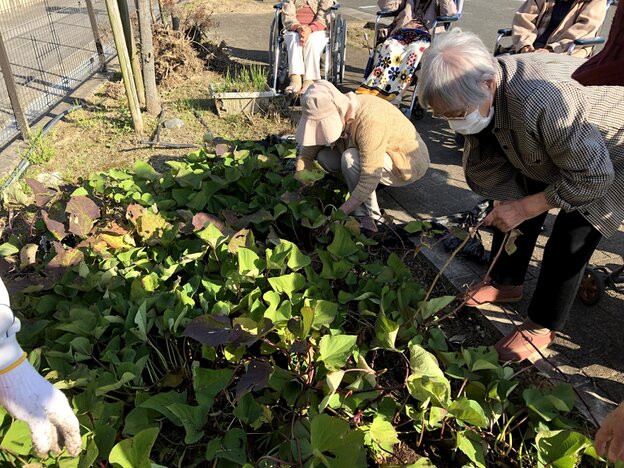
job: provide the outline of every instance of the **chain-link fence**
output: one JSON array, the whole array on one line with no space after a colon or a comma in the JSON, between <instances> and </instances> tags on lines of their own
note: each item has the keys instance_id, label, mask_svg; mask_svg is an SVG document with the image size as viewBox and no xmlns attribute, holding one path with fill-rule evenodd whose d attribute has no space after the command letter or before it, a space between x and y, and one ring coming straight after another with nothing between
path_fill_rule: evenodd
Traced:
<instances>
[{"instance_id":1,"label":"chain-link fence","mask_svg":"<svg viewBox=\"0 0 624 468\"><path fill-rule=\"evenodd\" d=\"M115 48L104 0L0 0L0 30L7 53L21 106L29 123L42 116L100 68L103 60L107 60L115 55ZM10 100L5 79L0 81L0 150L20 133ZM96 45L96 36L101 43L102 47L99 54Z\"/></svg>"}]
</instances>

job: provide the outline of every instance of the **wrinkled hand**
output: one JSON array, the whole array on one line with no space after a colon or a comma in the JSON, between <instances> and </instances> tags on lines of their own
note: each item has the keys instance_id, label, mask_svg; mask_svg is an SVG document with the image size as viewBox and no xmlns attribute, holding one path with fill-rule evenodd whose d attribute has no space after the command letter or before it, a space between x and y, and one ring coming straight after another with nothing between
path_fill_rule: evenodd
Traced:
<instances>
[{"instance_id":1,"label":"wrinkled hand","mask_svg":"<svg viewBox=\"0 0 624 468\"><path fill-rule=\"evenodd\" d=\"M300 37L300 42L301 46L305 46L306 43L309 37L312 32L311 28L308 26L302 26L296 31L299 33Z\"/></svg>"},{"instance_id":2,"label":"wrinkled hand","mask_svg":"<svg viewBox=\"0 0 624 468\"><path fill-rule=\"evenodd\" d=\"M59 454L63 445L67 447L67 451L71 456L76 456L80 453L82 446L79 423L66 398L61 391L55 388L36 371L29 362L26 360L14 369L0 376L0 403L14 418L24 421L29 427L35 452L40 456L44 456L50 451L55 454Z\"/></svg>"},{"instance_id":3,"label":"wrinkled hand","mask_svg":"<svg viewBox=\"0 0 624 468\"><path fill-rule=\"evenodd\" d=\"M538 49L536 49L535 52L540 53L550 53L552 52L548 49L542 48Z\"/></svg>"},{"instance_id":4,"label":"wrinkled hand","mask_svg":"<svg viewBox=\"0 0 624 468\"><path fill-rule=\"evenodd\" d=\"M534 52L535 50L532 45L527 45L523 47L519 50L519 53L527 53Z\"/></svg>"},{"instance_id":5,"label":"wrinkled hand","mask_svg":"<svg viewBox=\"0 0 624 468\"><path fill-rule=\"evenodd\" d=\"M493 209L483 221L484 226L495 226L503 232L508 232L510 231L529 218L529 217L525 211L521 200L515 201L495 201Z\"/></svg>"},{"instance_id":6,"label":"wrinkled hand","mask_svg":"<svg viewBox=\"0 0 624 468\"><path fill-rule=\"evenodd\" d=\"M352 212L362 204L363 203L359 201L352 197L348 197L350 198L342 204L339 208L339 210L348 215Z\"/></svg>"},{"instance_id":7,"label":"wrinkled hand","mask_svg":"<svg viewBox=\"0 0 624 468\"><path fill-rule=\"evenodd\" d=\"M596 451L601 455L606 455L611 462L621 461L624 462L624 402L619 407L605 418L599 430L596 435L595 442ZM608 454L607 452L608 445Z\"/></svg>"}]
</instances>

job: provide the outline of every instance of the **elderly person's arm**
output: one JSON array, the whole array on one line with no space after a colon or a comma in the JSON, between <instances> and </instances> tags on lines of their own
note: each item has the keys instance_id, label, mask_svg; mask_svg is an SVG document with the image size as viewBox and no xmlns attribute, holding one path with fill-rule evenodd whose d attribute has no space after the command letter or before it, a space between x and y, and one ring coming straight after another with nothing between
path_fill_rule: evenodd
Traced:
<instances>
[{"instance_id":1,"label":"elderly person's arm","mask_svg":"<svg viewBox=\"0 0 624 468\"><path fill-rule=\"evenodd\" d=\"M624 462L624 402L619 407L606 417L602 423L600 428L596 435L595 442L595 448L599 455L604 455L612 462L620 461Z\"/></svg>"},{"instance_id":2,"label":"elderly person's arm","mask_svg":"<svg viewBox=\"0 0 624 468\"><path fill-rule=\"evenodd\" d=\"M382 10L394 11L398 10L403 2L403 0L377 0L377 6Z\"/></svg>"},{"instance_id":3,"label":"elderly person's arm","mask_svg":"<svg viewBox=\"0 0 624 468\"><path fill-rule=\"evenodd\" d=\"M524 221L532 218L552 208L560 208L566 211L579 210L605 195L614 180L614 169L607 149L601 134L586 118L589 112L582 93L574 84L560 84L557 89L550 84L534 94L526 104L524 120L527 124L527 129L536 139L541 140L553 164L558 167L559 177L542 192L518 200L499 203L484 221L485 225L494 225L506 233ZM523 155L526 159L532 155ZM534 161L536 165L542 161Z\"/></svg>"},{"instance_id":4,"label":"elderly person's arm","mask_svg":"<svg viewBox=\"0 0 624 468\"><path fill-rule=\"evenodd\" d=\"M314 169L314 162L318 155L321 150L326 147L320 145L313 146L304 146L302 147L297 159L295 169L295 173L294 177L298 180L303 183L304 181L300 178L301 171L306 170L310 170Z\"/></svg>"},{"instance_id":5,"label":"elderly person's arm","mask_svg":"<svg viewBox=\"0 0 624 468\"><path fill-rule=\"evenodd\" d=\"M565 53L573 42L577 39L592 38L596 36L601 26L606 14L607 2L603 0L591 0L581 4L582 8L573 25L563 31L558 41L547 44L545 48L555 53ZM590 49L585 48L587 54Z\"/></svg>"},{"instance_id":6,"label":"elderly person's arm","mask_svg":"<svg viewBox=\"0 0 624 468\"><path fill-rule=\"evenodd\" d=\"M457 14L457 6L454 0L439 0L438 4L439 6L439 10L440 16L453 16Z\"/></svg>"},{"instance_id":7,"label":"elderly person's arm","mask_svg":"<svg viewBox=\"0 0 624 468\"><path fill-rule=\"evenodd\" d=\"M512 26L512 39L514 50L519 53L522 52L533 51L533 44L538 36L537 24L538 18L542 10L546 8L546 4L545 0L527 0L519 7L514 16Z\"/></svg>"},{"instance_id":8,"label":"elderly person's arm","mask_svg":"<svg viewBox=\"0 0 624 468\"><path fill-rule=\"evenodd\" d=\"M318 4L318 9L314 21L310 25L312 32L325 30L327 27L327 18L331 11L331 8L333 4L333 0L320 0Z\"/></svg>"},{"instance_id":9,"label":"elderly person's arm","mask_svg":"<svg viewBox=\"0 0 624 468\"><path fill-rule=\"evenodd\" d=\"M566 211L580 209L605 195L611 186L614 179L614 169L604 139L596 127L587 120L590 110L587 106L583 90L573 83L565 83L555 88L551 85L543 87L527 102L525 119L531 119L530 130L540 137L551 160L559 168L560 177L545 189L545 196L549 203Z\"/></svg>"},{"instance_id":10,"label":"elderly person's arm","mask_svg":"<svg viewBox=\"0 0 624 468\"><path fill-rule=\"evenodd\" d=\"M368 199L371 194L375 191L381 180L387 143L387 138L384 131L379 130L375 131L375 129L384 129L384 122L375 122L373 119L360 124L362 129L357 135L356 144L360 157L360 174L358 182L349 199L339 208L348 215Z\"/></svg>"},{"instance_id":11,"label":"elderly person's arm","mask_svg":"<svg viewBox=\"0 0 624 468\"><path fill-rule=\"evenodd\" d=\"M295 31L301 26L297 20L297 10L295 4L295 0L284 0L282 3L282 24L285 31Z\"/></svg>"}]
</instances>

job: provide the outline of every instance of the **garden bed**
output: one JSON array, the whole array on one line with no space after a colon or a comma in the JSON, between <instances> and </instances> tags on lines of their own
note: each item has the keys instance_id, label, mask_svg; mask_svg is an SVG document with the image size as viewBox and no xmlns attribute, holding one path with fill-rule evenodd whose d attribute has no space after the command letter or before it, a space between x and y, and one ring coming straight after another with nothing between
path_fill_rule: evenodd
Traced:
<instances>
[{"instance_id":1,"label":"garden bed","mask_svg":"<svg viewBox=\"0 0 624 468\"><path fill-rule=\"evenodd\" d=\"M208 84L224 77L203 69L182 81L173 79L163 93L167 117L179 117L186 125L162 132L163 141L206 146L189 154L187 150L159 150L138 143L123 103L120 83L112 83L59 126L49 141L49 160L36 166L4 195L6 215L0 245L3 277L14 294L15 309L24 326L19 338L34 366L67 394L81 422L85 450L78 461L63 456L39 461L32 456L27 427L0 412L0 463L11 465L148 467L153 466L331 466L573 466L580 461L593 466L595 455L585 429L573 410L575 395L568 385L552 385L531 369L501 366L489 345L497 338L480 317L461 310L454 319L437 321L454 307L454 291L441 282L427 295L435 270L407 247L376 242L361 235L357 222L334 211L345 199L345 188L327 176L305 189L292 177L295 148L266 136L294 132L288 114L218 118L206 95ZM49 174L61 167L62 184ZM156 119L146 123L154 132Z\"/></svg>"}]
</instances>

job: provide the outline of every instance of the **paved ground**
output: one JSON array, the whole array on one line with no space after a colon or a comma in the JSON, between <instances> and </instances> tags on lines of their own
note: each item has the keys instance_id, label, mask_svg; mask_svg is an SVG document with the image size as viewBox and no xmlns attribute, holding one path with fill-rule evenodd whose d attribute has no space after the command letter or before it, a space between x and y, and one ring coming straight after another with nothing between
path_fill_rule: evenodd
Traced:
<instances>
[{"instance_id":1,"label":"paved ground","mask_svg":"<svg viewBox=\"0 0 624 468\"><path fill-rule=\"evenodd\" d=\"M624 354L621 335L624 323L623 295L609 290L597 306L587 307L577 300L565 329L559 334L550 358L574 385L585 392L585 398L591 405L593 415L600 419L609 406L600 404L601 401L624 401ZM424 179L408 187L385 190L382 196L385 208L398 219L427 218L442 216L472 208L480 199L467 188L461 166L461 151L453 144L452 133L440 122L427 117L414 123L428 145L432 162L431 167ZM220 15L215 18L220 23L214 34L228 43L233 54L244 59L266 62L269 25L273 14L267 5L267 13L250 15ZM490 0L467 0L460 28L478 33L489 47L493 45L497 29L509 24L514 10L520 3L515 0L496 1L496 9ZM592 259L592 264L613 268L621 264L624 250L624 232L619 232L613 239L603 241ZM446 272L446 276L458 289L479 280L485 272L484 266L467 261L455 260ZM347 57L347 74L344 85L346 89L352 89L359 83L367 58L367 49L350 41ZM540 238L526 283L527 289L524 302L507 310L520 320L530 298L543 248L546 242L553 216L549 217L545 234ZM343 0L343 14L348 17L352 28L374 18L373 0ZM512 326L506 315L498 308L483 312L497 328L504 332ZM425 254L435 266L441 266L450 254L440 248L425 250ZM537 365L555 378L561 377L548 363L541 362ZM489 246L487 233L483 242ZM253 31L248 27L254 23Z\"/></svg>"}]
</instances>

